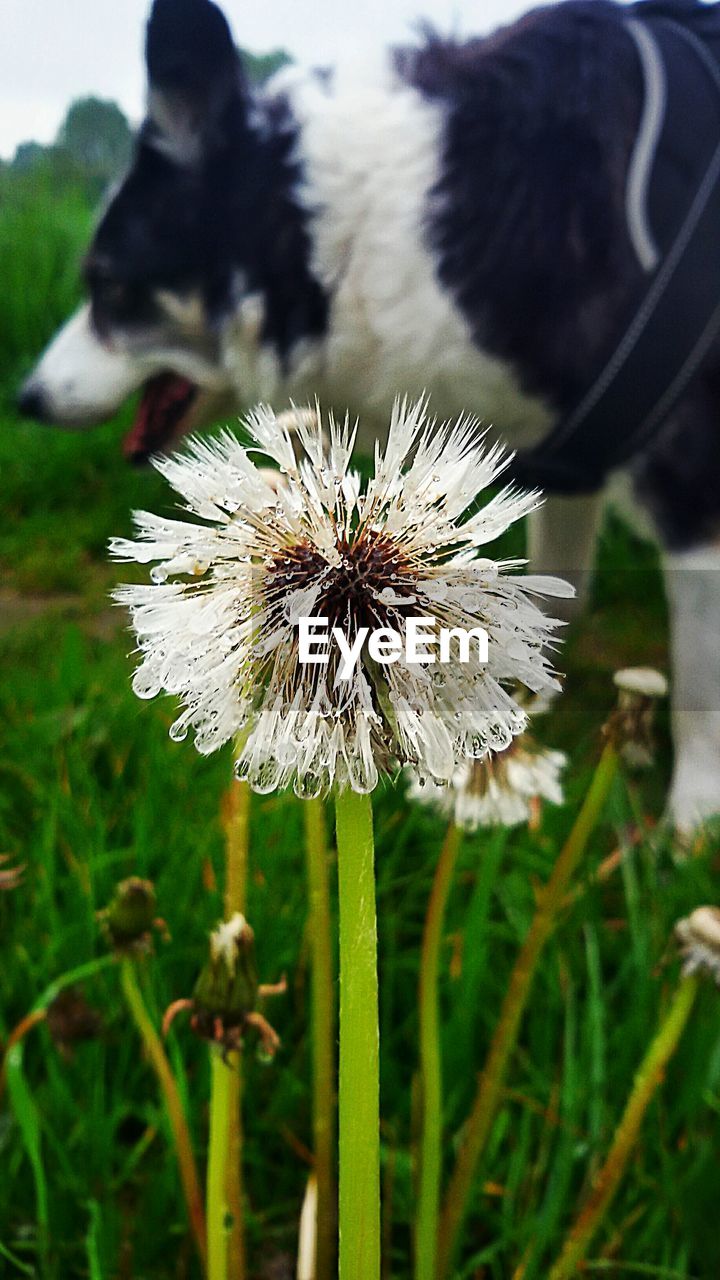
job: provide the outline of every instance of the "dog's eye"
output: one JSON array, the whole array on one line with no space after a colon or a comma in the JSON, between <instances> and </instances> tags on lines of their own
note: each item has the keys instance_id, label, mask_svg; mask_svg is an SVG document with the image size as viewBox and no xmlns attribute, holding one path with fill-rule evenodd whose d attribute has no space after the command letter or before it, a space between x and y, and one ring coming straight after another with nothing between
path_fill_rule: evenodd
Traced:
<instances>
[{"instance_id":1,"label":"dog's eye","mask_svg":"<svg viewBox=\"0 0 720 1280\"><path fill-rule=\"evenodd\" d=\"M116 276L101 263L91 260L86 263L85 272L86 283L90 291L95 298L100 298L105 305L114 306L122 305L127 297L128 290L127 285Z\"/></svg>"},{"instance_id":2,"label":"dog's eye","mask_svg":"<svg viewBox=\"0 0 720 1280\"><path fill-rule=\"evenodd\" d=\"M128 289L124 282L100 272L90 274L89 281L90 287L94 296L101 299L104 305L111 306L122 306L127 299Z\"/></svg>"},{"instance_id":3,"label":"dog's eye","mask_svg":"<svg viewBox=\"0 0 720 1280\"><path fill-rule=\"evenodd\" d=\"M101 334L108 333L113 325L121 325L128 327L151 323L155 317L148 290L142 287L134 280L122 279L103 263L91 260L86 264L85 276L90 298L93 320L96 328Z\"/></svg>"},{"instance_id":4,"label":"dog's eye","mask_svg":"<svg viewBox=\"0 0 720 1280\"><path fill-rule=\"evenodd\" d=\"M99 287L99 291L102 295L103 302L108 306L115 308L120 308L127 302L129 294L127 286L119 281L108 280L101 282Z\"/></svg>"}]
</instances>

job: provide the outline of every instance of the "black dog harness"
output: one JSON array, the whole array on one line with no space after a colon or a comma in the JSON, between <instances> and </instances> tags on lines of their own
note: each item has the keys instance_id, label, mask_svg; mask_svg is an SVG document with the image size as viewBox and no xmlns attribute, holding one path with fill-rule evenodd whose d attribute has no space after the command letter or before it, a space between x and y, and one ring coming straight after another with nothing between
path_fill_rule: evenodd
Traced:
<instances>
[{"instance_id":1,"label":"black dog harness","mask_svg":"<svg viewBox=\"0 0 720 1280\"><path fill-rule=\"evenodd\" d=\"M670 413L720 331L720 64L720 5L704 6L689 0L661 3L650 1L629 8L625 26L636 47L643 73L644 105L627 177L626 210L629 235L645 275L644 288L624 335L581 400L536 448L517 454L512 469L514 479L529 487L538 486L551 493L579 493L599 490L610 471L627 461L652 439Z\"/></svg>"}]
</instances>

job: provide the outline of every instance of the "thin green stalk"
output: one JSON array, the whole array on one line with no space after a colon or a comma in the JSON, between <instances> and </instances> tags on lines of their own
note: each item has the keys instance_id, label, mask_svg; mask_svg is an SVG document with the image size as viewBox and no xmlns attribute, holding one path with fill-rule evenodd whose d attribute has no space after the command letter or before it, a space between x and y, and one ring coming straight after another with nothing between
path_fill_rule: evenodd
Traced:
<instances>
[{"instance_id":1,"label":"thin green stalk","mask_svg":"<svg viewBox=\"0 0 720 1280\"><path fill-rule=\"evenodd\" d=\"M174 1141L180 1174L190 1222L199 1255L204 1264L206 1256L205 1238L205 1221L200 1188L189 1129L177 1085L160 1037L148 1014L137 979L134 961L126 957L121 960L120 972L121 984L128 1006L139 1032L149 1060L159 1083Z\"/></svg>"},{"instance_id":2,"label":"thin green stalk","mask_svg":"<svg viewBox=\"0 0 720 1280\"><path fill-rule=\"evenodd\" d=\"M339 1162L339 1280L380 1280L379 1098L379 1038L376 919L372 807L370 797L348 790L336 794L336 817L340 932Z\"/></svg>"},{"instance_id":3,"label":"thin green stalk","mask_svg":"<svg viewBox=\"0 0 720 1280\"><path fill-rule=\"evenodd\" d=\"M60 993L66 987L82 980L115 963L115 954L107 954L101 957L82 964L66 972L52 982L34 1003L31 1009L11 1031L0 1053L0 1100L2 1100L6 1081L5 1074L8 1057L12 1049L23 1041L31 1029L46 1019L48 1009Z\"/></svg>"},{"instance_id":4,"label":"thin green stalk","mask_svg":"<svg viewBox=\"0 0 720 1280\"><path fill-rule=\"evenodd\" d=\"M663 1079L667 1065L677 1046L691 1011L698 989L698 978L690 977L682 980L636 1074L632 1090L606 1160L595 1180L593 1188L584 1206L567 1236L559 1258L550 1271L549 1280L563 1280L575 1274L616 1193L637 1138L647 1107Z\"/></svg>"},{"instance_id":5,"label":"thin green stalk","mask_svg":"<svg viewBox=\"0 0 720 1280\"><path fill-rule=\"evenodd\" d=\"M251 791L247 783L234 779L225 795L223 821L226 841L225 850L225 883L224 904L225 918L230 919L235 912L245 913L246 909Z\"/></svg>"},{"instance_id":6,"label":"thin green stalk","mask_svg":"<svg viewBox=\"0 0 720 1280\"><path fill-rule=\"evenodd\" d=\"M6 1261L20 1274L29 1276L31 1280L36 1280L37 1274L36 1268L32 1265L24 1262L12 1252L0 1241L0 1257Z\"/></svg>"},{"instance_id":7,"label":"thin green stalk","mask_svg":"<svg viewBox=\"0 0 720 1280\"><path fill-rule=\"evenodd\" d=\"M227 1195L227 1170L229 1150L229 1137L228 1114L234 1070L225 1062L219 1049L213 1047L210 1052L211 1072L210 1124L206 1193L208 1280L228 1280L229 1210Z\"/></svg>"},{"instance_id":8,"label":"thin green stalk","mask_svg":"<svg viewBox=\"0 0 720 1280\"><path fill-rule=\"evenodd\" d=\"M228 1244L228 1280L246 1280L246 1258L244 1216L242 1097L243 1091L242 1061L240 1053L234 1052L227 1056L232 1070L228 1090L228 1131L227 1194L228 1209L231 1220ZM225 919L229 920L236 912L246 913L250 807L251 792L247 783L234 779L226 795L225 828L226 841L225 856L226 869L224 903Z\"/></svg>"},{"instance_id":9,"label":"thin green stalk","mask_svg":"<svg viewBox=\"0 0 720 1280\"><path fill-rule=\"evenodd\" d=\"M230 1079L228 1083L228 1149L226 1194L229 1218L228 1243L228 1280L245 1280L246 1272L243 1167L243 1131L242 1116L243 1092L242 1055L234 1050L227 1055Z\"/></svg>"},{"instance_id":10,"label":"thin green stalk","mask_svg":"<svg viewBox=\"0 0 720 1280\"><path fill-rule=\"evenodd\" d=\"M332 941L328 860L324 807L321 800L310 799L303 804L309 901L312 978L313 1100L313 1122L315 1169L317 1189L315 1280L332 1280L335 1256L336 1190L334 1178L335 1092L334 1042L335 1034Z\"/></svg>"},{"instance_id":11,"label":"thin green stalk","mask_svg":"<svg viewBox=\"0 0 720 1280\"><path fill-rule=\"evenodd\" d=\"M48 1008L66 987L80 982L106 968L112 966L115 962L115 954L106 954L98 958L83 963L65 972L52 982L48 986L32 1007L34 1011Z\"/></svg>"},{"instance_id":12,"label":"thin green stalk","mask_svg":"<svg viewBox=\"0 0 720 1280\"><path fill-rule=\"evenodd\" d=\"M448 829L435 872L424 928L420 965L419 1000L421 1094L421 1123L419 1181L415 1237L415 1280L436 1280L437 1250L442 1158L442 1126L443 1102L438 979L440 954L446 909L461 843L461 830L451 822Z\"/></svg>"},{"instance_id":13,"label":"thin green stalk","mask_svg":"<svg viewBox=\"0 0 720 1280\"><path fill-rule=\"evenodd\" d=\"M604 749L577 819L558 857L548 883L539 894L534 916L512 972L508 988L496 1026L444 1202L439 1231L438 1280L448 1280L469 1202L476 1170L488 1140L501 1098L509 1061L516 1044L521 1020L529 997L540 956L562 909L568 886L603 810L617 772L619 755L609 742Z\"/></svg>"},{"instance_id":14,"label":"thin green stalk","mask_svg":"<svg viewBox=\"0 0 720 1280\"><path fill-rule=\"evenodd\" d=\"M42 1124L40 1112L27 1083L23 1069L23 1045L21 1041L13 1046L7 1055L6 1066L9 1097L33 1176L37 1223L37 1239L40 1264L40 1273L44 1280L50 1280L56 1274L51 1259L50 1243L49 1190L42 1150Z\"/></svg>"},{"instance_id":15,"label":"thin green stalk","mask_svg":"<svg viewBox=\"0 0 720 1280\"><path fill-rule=\"evenodd\" d=\"M37 1008L24 1016L21 1020L11 1031L3 1048L0 1064L0 1102L3 1097L7 1080L7 1065L9 1061L11 1052L16 1046L22 1044L29 1032L36 1026L47 1019L47 1008Z\"/></svg>"},{"instance_id":16,"label":"thin green stalk","mask_svg":"<svg viewBox=\"0 0 720 1280\"><path fill-rule=\"evenodd\" d=\"M89 1280L103 1280L103 1271L100 1253L101 1211L97 1200L91 1198L88 1203L89 1218L88 1227L85 1238L85 1244L88 1267Z\"/></svg>"},{"instance_id":17,"label":"thin green stalk","mask_svg":"<svg viewBox=\"0 0 720 1280\"><path fill-rule=\"evenodd\" d=\"M26 1081L23 1068L24 1050L24 1038L28 1032L46 1018L48 1008L64 988L81 981L114 964L114 954L106 954L67 971L51 982L33 1005L31 1010L11 1032L4 1047L0 1067L0 1100L7 1082L10 1092L10 1098L33 1174L38 1225L39 1247L43 1276L50 1276L48 1191L42 1149L40 1115ZM24 1267L10 1256L0 1244L0 1255L10 1259L21 1271Z\"/></svg>"}]
</instances>

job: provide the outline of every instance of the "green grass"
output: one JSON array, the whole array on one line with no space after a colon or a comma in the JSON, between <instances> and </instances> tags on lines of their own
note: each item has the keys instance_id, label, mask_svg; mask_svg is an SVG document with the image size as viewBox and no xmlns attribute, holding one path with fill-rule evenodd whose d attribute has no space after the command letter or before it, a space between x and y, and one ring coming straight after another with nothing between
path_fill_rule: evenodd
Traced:
<instances>
[{"instance_id":1,"label":"green grass","mask_svg":"<svg viewBox=\"0 0 720 1280\"><path fill-rule=\"evenodd\" d=\"M0 276L3 281L3 306L0 312L0 375L6 379L13 377L50 337L75 304L79 296L79 264L92 221L86 198L79 187L54 180L51 173L17 176L8 172L0 175Z\"/></svg>"},{"instance_id":2,"label":"green grass","mask_svg":"<svg viewBox=\"0 0 720 1280\"><path fill-rule=\"evenodd\" d=\"M88 213L71 191L0 207L0 261L13 266L2 287L5 408L0 421L0 611L0 850L28 867L22 887L0 897L0 1038L4 1037L58 976L105 953L95 917L121 876L151 876L172 937L144 965L143 984L153 1017L192 988L210 930L221 913L222 839L218 811L230 768L227 752L206 759L166 736L173 712L168 700L141 706L129 691L132 641L106 595L120 572L105 561L107 537L129 531L131 507L167 508L170 496L154 473L129 470L119 455L122 421L79 436L19 423L9 406L13 383L71 302ZM579 895L545 954L475 1196L457 1276L508 1280L523 1259L525 1280L543 1280L581 1193L601 1159L678 967L667 948L673 922L691 907L717 898L718 844L682 864L656 829L670 764L666 722L658 768L629 789L619 782L585 860ZM103 1019L98 1037L60 1049L44 1025L30 1032L0 1108L0 1275L156 1279L197 1275L156 1089L120 997L117 971L110 965L81 982L83 994ZM603 538L601 579L588 617L571 632L563 657L569 688L542 731L571 754L565 808L546 812L541 831L468 837L450 907L442 973L448 1164L539 881L545 878L590 777L601 723L612 702L610 674L621 663L666 661L665 614L654 555L611 520ZM256 932L261 979L288 974L289 990L269 1011L284 1047L271 1067L248 1057L245 1095L252 1276L270 1277L273 1258L291 1258L307 1170L301 1150L310 1143L306 904L298 804L282 795L253 801L249 918ZM715 1279L720 1273L718 1144L720 1133L720 1006L708 989L643 1128L642 1142L594 1250L587 1274ZM442 824L407 805L400 787L377 795L378 897L380 914L383 1150L394 1280L410 1276L418 948ZM202 1161L207 1137L208 1056L180 1019L169 1041L172 1060L190 1105L194 1138ZM622 869L602 887L592 883L592 871L620 841L626 849ZM627 834L639 824L643 839L631 844Z\"/></svg>"}]
</instances>

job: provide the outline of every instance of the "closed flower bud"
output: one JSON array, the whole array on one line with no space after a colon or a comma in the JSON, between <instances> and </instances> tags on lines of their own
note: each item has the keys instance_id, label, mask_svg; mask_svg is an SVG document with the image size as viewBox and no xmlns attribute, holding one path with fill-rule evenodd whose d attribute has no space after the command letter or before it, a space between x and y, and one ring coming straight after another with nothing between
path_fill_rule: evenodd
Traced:
<instances>
[{"instance_id":1,"label":"closed flower bud","mask_svg":"<svg viewBox=\"0 0 720 1280\"><path fill-rule=\"evenodd\" d=\"M191 999L176 1000L166 1012L163 1022L165 1035L178 1012L188 1010L191 1014L191 1026L197 1035L218 1045L225 1053L242 1048L247 1030L252 1029L257 1033L263 1057L272 1059L280 1044L279 1037L267 1021L257 1010L257 1002L267 996L284 993L286 987L285 980L270 986L259 985L255 962L253 931L241 913L235 913L229 921L220 924L210 936L209 957L197 981Z\"/></svg>"},{"instance_id":2,"label":"closed flower bud","mask_svg":"<svg viewBox=\"0 0 720 1280\"><path fill-rule=\"evenodd\" d=\"M98 916L111 947L120 952L150 950L153 928L156 923L156 897L153 883L136 877L131 877L118 884L111 902Z\"/></svg>"},{"instance_id":3,"label":"closed flower bud","mask_svg":"<svg viewBox=\"0 0 720 1280\"><path fill-rule=\"evenodd\" d=\"M258 993L258 983L254 952L254 933L243 916L237 912L230 920L221 924L210 936L210 951L209 958L198 979L193 994L193 1004L198 1020L198 1032L206 1034L204 1027L212 1028L217 1018L221 1019L225 1029L241 1026L247 1014L255 1009Z\"/></svg>"}]
</instances>

